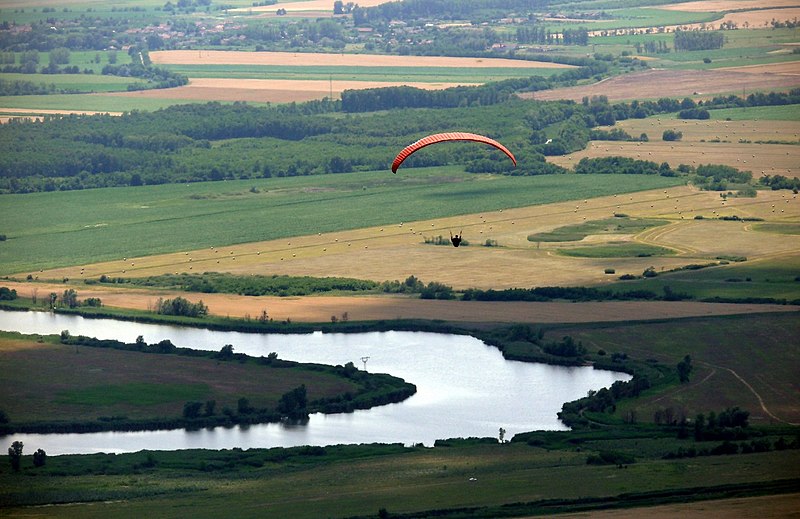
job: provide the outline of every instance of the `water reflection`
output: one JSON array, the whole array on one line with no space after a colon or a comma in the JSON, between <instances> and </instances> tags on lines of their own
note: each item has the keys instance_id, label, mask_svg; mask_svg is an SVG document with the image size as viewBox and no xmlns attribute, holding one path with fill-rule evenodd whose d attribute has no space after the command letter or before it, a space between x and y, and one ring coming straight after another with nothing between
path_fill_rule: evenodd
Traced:
<instances>
[{"instance_id":1,"label":"water reflection","mask_svg":"<svg viewBox=\"0 0 800 519\"><path fill-rule=\"evenodd\" d=\"M375 332L356 334L251 334L84 318L37 312L0 312L0 329L26 333L55 334L67 329L72 334L133 342L139 334L149 343L169 338L176 346L218 351L224 344L232 344L236 352L259 356L275 352L283 359L336 365L351 362L363 370L362 357L369 357L368 371L389 373L416 384L419 392L406 401L348 414L330 415L313 414L307 426L272 424L194 431L159 431L48 435L16 435L3 438L3 444L18 440L25 442L27 451L43 448L48 454L102 452L126 452L148 449L169 450L195 448L219 449L377 442L432 445L437 438L497 436L500 427L506 429L508 439L515 433L539 429L560 430L565 428L555 416L564 402L584 396L589 390L610 386L615 380L627 380L629 375L580 367L566 367L508 361L497 350L472 337L421 332Z\"/></svg>"}]
</instances>

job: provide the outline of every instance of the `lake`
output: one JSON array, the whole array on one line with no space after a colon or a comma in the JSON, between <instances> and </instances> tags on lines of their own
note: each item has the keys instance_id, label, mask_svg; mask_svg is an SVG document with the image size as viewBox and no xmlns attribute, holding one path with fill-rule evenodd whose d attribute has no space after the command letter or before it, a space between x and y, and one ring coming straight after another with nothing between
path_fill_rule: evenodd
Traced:
<instances>
[{"instance_id":1,"label":"lake","mask_svg":"<svg viewBox=\"0 0 800 519\"><path fill-rule=\"evenodd\" d=\"M140 334L148 344L168 339L177 346L216 351L228 343L234 346L234 352L257 356L276 352L280 358L294 361L341 365L352 362L360 369L398 376L417 386L417 393L403 402L350 413L333 415L313 414L306 425L265 424L189 431L185 430L72 434L19 434L2 437L3 445L19 440L24 442L27 453L42 447L48 454L107 452L132 452L144 449L167 450L202 448L209 449L289 447L303 445L326 445L376 442L432 445L436 439L463 437L497 437L500 427L505 428L507 440L517 433L535 430L566 430L556 415L563 403L585 396L588 391L608 387L616 381L631 379L628 374L583 367L567 367L505 360L498 350L471 336L421 332L390 331L351 334L315 332L308 334L261 334L215 331L203 329L61 315L47 312L18 312L0 311L0 329L30 334L57 334L67 329L71 334L133 342Z\"/></svg>"}]
</instances>

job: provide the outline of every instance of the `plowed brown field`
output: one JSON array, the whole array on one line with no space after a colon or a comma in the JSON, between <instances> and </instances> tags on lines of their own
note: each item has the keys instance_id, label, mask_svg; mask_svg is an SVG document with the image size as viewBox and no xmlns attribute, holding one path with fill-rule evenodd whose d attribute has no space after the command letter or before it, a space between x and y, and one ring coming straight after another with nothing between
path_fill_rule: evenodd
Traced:
<instances>
[{"instance_id":1,"label":"plowed brown field","mask_svg":"<svg viewBox=\"0 0 800 519\"><path fill-rule=\"evenodd\" d=\"M754 67L746 73L721 70L652 70L613 77L593 84L520 94L524 98L534 98L540 100L553 100L566 99L580 101L583 97L606 96L610 101L655 99L663 97L675 97L729 93L741 93L744 88L749 92L756 90L783 90L800 86L800 81L794 74L782 74L763 72Z\"/></svg>"},{"instance_id":2,"label":"plowed brown field","mask_svg":"<svg viewBox=\"0 0 800 519\"><path fill-rule=\"evenodd\" d=\"M379 82L375 81L348 81L228 79L194 78L185 86L166 89L155 89L139 91L102 94L110 96L167 99L184 99L202 101L211 101L281 103L308 101L332 96L336 98L345 90L375 88L404 85L433 90L461 85L456 83Z\"/></svg>"},{"instance_id":3,"label":"plowed brown field","mask_svg":"<svg viewBox=\"0 0 800 519\"><path fill-rule=\"evenodd\" d=\"M664 118L631 119L618 122L616 126L637 137L644 132L650 138L649 142L592 141L586 149L564 156L548 157L549 161L565 167L571 167L583 158L621 156L660 163L665 162L676 168L681 163L694 166L702 164L721 164L752 172L755 178L764 175L781 175L795 178L800 177L800 148L795 144L760 144L756 141L798 142L800 138L800 121L763 121L683 120ZM668 142L660 140L663 132L668 129L679 131L684 135L680 141Z\"/></svg>"},{"instance_id":4,"label":"plowed brown field","mask_svg":"<svg viewBox=\"0 0 800 519\"><path fill-rule=\"evenodd\" d=\"M170 50L150 52L151 61L156 64L205 65L267 65L300 66L381 67L450 67L483 68L505 67L518 68L574 68L573 66L554 63L496 58L381 55L369 54L294 53L289 52L274 52Z\"/></svg>"}]
</instances>

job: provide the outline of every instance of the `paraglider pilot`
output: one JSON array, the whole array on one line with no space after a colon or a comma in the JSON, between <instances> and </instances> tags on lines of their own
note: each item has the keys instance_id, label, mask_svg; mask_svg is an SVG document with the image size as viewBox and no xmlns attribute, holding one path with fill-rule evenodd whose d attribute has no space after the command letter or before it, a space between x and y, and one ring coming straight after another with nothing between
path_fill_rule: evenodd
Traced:
<instances>
[{"instance_id":1,"label":"paraglider pilot","mask_svg":"<svg viewBox=\"0 0 800 519\"><path fill-rule=\"evenodd\" d=\"M463 231L459 234L453 235L451 231L450 234L450 238L452 243L454 247L459 247L460 244L462 240L462 237Z\"/></svg>"}]
</instances>

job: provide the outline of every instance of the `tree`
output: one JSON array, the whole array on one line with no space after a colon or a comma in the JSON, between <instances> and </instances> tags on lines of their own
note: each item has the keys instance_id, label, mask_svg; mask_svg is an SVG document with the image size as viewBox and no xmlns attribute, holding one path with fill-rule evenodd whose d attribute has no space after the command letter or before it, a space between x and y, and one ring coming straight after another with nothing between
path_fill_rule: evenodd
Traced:
<instances>
[{"instance_id":1,"label":"tree","mask_svg":"<svg viewBox=\"0 0 800 519\"><path fill-rule=\"evenodd\" d=\"M41 467L45 465L46 459L46 452L40 448L33 455L33 463L35 467Z\"/></svg>"},{"instance_id":2,"label":"tree","mask_svg":"<svg viewBox=\"0 0 800 519\"><path fill-rule=\"evenodd\" d=\"M207 416L213 416L215 413L216 400L209 400L205 402L205 406L204 415Z\"/></svg>"},{"instance_id":3,"label":"tree","mask_svg":"<svg viewBox=\"0 0 800 519\"><path fill-rule=\"evenodd\" d=\"M68 64L70 60L70 51L66 48L60 47L54 49L50 51L49 56L51 66L61 64Z\"/></svg>"},{"instance_id":4,"label":"tree","mask_svg":"<svg viewBox=\"0 0 800 519\"><path fill-rule=\"evenodd\" d=\"M225 360L229 360L233 358L234 354L234 348L232 344L227 344L222 347L220 351L216 356L218 359Z\"/></svg>"},{"instance_id":5,"label":"tree","mask_svg":"<svg viewBox=\"0 0 800 519\"><path fill-rule=\"evenodd\" d=\"M187 419L194 419L200 417L200 411L203 406L203 402L189 401L184 404L183 413L183 417Z\"/></svg>"},{"instance_id":6,"label":"tree","mask_svg":"<svg viewBox=\"0 0 800 519\"><path fill-rule=\"evenodd\" d=\"M283 395L280 400L277 409L282 415L294 420L308 418L307 401L307 393L305 385L302 385Z\"/></svg>"},{"instance_id":7,"label":"tree","mask_svg":"<svg viewBox=\"0 0 800 519\"><path fill-rule=\"evenodd\" d=\"M681 383L685 383L689 381L689 376L692 370L690 355L686 355L682 361L678 363L677 368L678 373L679 377Z\"/></svg>"},{"instance_id":8,"label":"tree","mask_svg":"<svg viewBox=\"0 0 800 519\"><path fill-rule=\"evenodd\" d=\"M78 299L77 292L73 289L65 290L62 296L62 304L70 308L74 308L78 306Z\"/></svg>"},{"instance_id":9,"label":"tree","mask_svg":"<svg viewBox=\"0 0 800 519\"><path fill-rule=\"evenodd\" d=\"M668 129L663 132L662 136L662 140L667 141L677 141L681 140L682 136L682 132Z\"/></svg>"},{"instance_id":10,"label":"tree","mask_svg":"<svg viewBox=\"0 0 800 519\"><path fill-rule=\"evenodd\" d=\"M23 442L16 441L12 443L12 446L8 450L9 461L10 461L13 470L16 472L20 471L22 453L23 451Z\"/></svg>"},{"instance_id":11,"label":"tree","mask_svg":"<svg viewBox=\"0 0 800 519\"><path fill-rule=\"evenodd\" d=\"M237 409L239 414L248 414L253 412L254 408L250 406L248 398L243 397L238 400L237 405Z\"/></svg>"}]
</instances>

